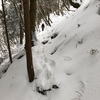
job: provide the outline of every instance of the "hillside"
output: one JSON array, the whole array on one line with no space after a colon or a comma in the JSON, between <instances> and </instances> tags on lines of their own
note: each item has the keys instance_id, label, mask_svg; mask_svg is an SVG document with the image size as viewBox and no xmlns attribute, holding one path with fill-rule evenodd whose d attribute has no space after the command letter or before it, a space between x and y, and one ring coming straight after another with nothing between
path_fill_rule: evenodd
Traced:
<instances>
[{"instance_id":1,"label":"hillside","mask_svg":"<svg viewBox=\"0 0 100 100\"><path fill-rule=\"evenodd\" d=\"M25 52L24 50L19 53L14 59L14 61L10 66L6 73L4 74L0 80L0 100L99 100L100 98L100 60L99 62L100 56L100 1L98 0L86 0L79 9L78 9L74 12L63 18L63 21L58 24L50 30L49 31L41 32L37 35L39 41L36 46L32 48L33 54L33 63L35 71L36 77L36 78L33 83L28 83L27 71L26 66L26 59ZM21 56L22 54L22 58L18 58Z\"/></svg>"}]
</instances>

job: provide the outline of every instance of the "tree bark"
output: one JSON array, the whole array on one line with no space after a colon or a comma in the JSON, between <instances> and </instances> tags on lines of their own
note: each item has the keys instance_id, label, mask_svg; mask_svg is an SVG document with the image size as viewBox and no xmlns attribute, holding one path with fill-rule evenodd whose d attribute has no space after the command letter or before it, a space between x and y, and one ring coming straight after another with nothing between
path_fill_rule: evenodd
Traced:
<instances>
[{"instance_id":1,"label":"tree bark","mask_svg":"<svg viewBox=\"0 0 100 100\"><path fill-rule=\"evenodd\" d=\"M2 4L3 14L4 20L5 30L7 41L7 46L9 53L9 57L11 64L12 62L12 58L10 46L8 34L7 25L5 13L5 9L3 0L2 0Z\"/></svg>"},{"instance_id":2,"label":"tree bark","mask_svg":"<svg viewBox=\"0 0 100 100\"><path fill-rule=\"evenodd\" d=\"M35 77L34 72L32 60L32 57L31 44L30 29L30 21L29 8L29 0L23 0L24 14L25 28L25 33L26 47L26 53L27 65L27 69L29 80L29 82L32 82L34 79L34 75Z\"/></svg>"},{"instance_id":3,"label":"tree bark","mask_svg":"<svg viewBox=\"0 0 100 100\"><path fill-rule=\"evenodd\" d=\"M22 0L20 0L20 44L23 44L23 33L22 26L21 21L22 23L21 19L22 7Z\"/></svg>"}]
</instances>

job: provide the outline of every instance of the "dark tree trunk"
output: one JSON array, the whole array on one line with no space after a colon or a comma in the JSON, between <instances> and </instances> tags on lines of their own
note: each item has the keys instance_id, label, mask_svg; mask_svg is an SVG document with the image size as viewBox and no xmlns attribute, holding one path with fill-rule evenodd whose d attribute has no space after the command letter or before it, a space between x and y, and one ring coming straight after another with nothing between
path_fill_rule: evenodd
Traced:
<instances>
[{"instance_id":1,"label":"dark tree trunk","mask_svg":"<svg viewBox=\"0 0 100 100\"><path fill-rule=\"evenodd\" d=\"M22 26L21 21L22 23L21 19L22 7L22 0L20 0L20 4L21 2L20 7L20 44L23 44L23 33Z\"/></svg>"},{"instance_id":2,"label":"dark tree trunk","mask_svg":"<svg viewBox=\"0 0 100 100\"><path fill-rule=\"evenodd\" d=\"M32 57L31 44L30 29L30 21L29 8L29 0L23 0L24 11L24 15L25 27L25 32L26 46L26 53L27 65L27 69L29 78L29 82L32 82L34 79L34 75L35 77L34 72L32 60Z\"/></svg>"},{"instance_id":3,"label":"dark tree trunk","mask_svg":"<svg viewBox=\"0 0 100 100\"><path fill-rule=\"evenodd\" d=\"M4 20L5 30L7 41L7 46L9 53L9 57L11 64L12 62L12 57L10 47L9 39L8 34L7 25L5 13L5 9L3 0L2 0L2 4L3 14Z\"/></svg>"}]
</instances>

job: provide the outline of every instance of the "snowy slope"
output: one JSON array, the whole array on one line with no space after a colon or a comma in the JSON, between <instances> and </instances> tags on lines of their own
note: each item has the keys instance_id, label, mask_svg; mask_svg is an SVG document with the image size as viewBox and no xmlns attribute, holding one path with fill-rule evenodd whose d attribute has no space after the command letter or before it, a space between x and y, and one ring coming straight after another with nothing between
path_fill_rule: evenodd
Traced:
<instances>
[{"instance_id":1,"label":"snowy slope","mask_svg":"<svg viewBox=\"0 0 100 100\"><path fill-rule=\"evenodd\" d=\"M47 43L43 45L44 44L38 43L33 49L32 47L33 53L33 62L37 79L32 83L28 83L28 80L26 66L26 62L24 51L23 51L19 54L24 55L21 59L17 59L18 57L15 58L13 63L9 68L8 70L3 76L0 80L0 100L41 100L93 100L100 100L100 60L99 62L100 56L100 5L100 1L98 0L86 0L80 8L73 13L72 13L67 17L63 18L65 19L50 31L45 33L41 32L38 36L39 41L47 41ZM46 95L43 95L37 92L36 87L38 87L42 90L43 89L51 89L51 91L48 91ZM60 88L54 89L51 85L56 85Z\"/></svg>"},{"instance_id":2,"label":"snowy slope","mask_svg":"<svg viewBox=\"0 0 100 100\"><path fill-rule=\"evenodd\" d=\"M55 51L55 45L55 43L57 47L56 48L57 49L55 53L52 57L57 60L58 64L59 67L64 67L63 71L69 75L70 73L70 77L75 76L73 75L77 76L78 80L76 81L81 82L81 85L79 89L75 91L77 95L76 99L74 100L99 100L100 98L100 78L99 80L100 75L99 73L100 69L99 65L100 65L99 59L100 55L99 53L100 49L100 45L99 47L100 41L99 42L100 33L99 35L100 29L100 17L99 13L100 9L100 1L91 1L91 2L84 5L79 9L78 10L71 18L60 26L59 31L58 30L56 31L60 33L59 34L58 36L51 45L47 46L47 48L51 48L54 47L52 51L51 50L48 52L49 54L53 51ZM58 69L60 70L63 68L60 68ZM66 27L64 27L65 25L66 23ZM54 31L55 33L57 32L55 31ZM80 84L79 82L78 84ZM65 82L65 79L64 80ZM66 90L67 92L67 89Z\"/></svg>"}]
</instances>

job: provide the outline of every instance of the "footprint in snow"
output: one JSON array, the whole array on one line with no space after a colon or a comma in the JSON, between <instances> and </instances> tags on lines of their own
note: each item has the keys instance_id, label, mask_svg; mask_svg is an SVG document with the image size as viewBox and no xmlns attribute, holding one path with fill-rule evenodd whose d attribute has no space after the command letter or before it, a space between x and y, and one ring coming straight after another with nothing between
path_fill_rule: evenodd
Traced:
<instances>
[{"instance_id":1,"label":"footprint in snow","mask_svg":"<svg viewBox=\"0 0 100 100\"><path fill-rule=\"evenodd\" d=\"M71 61L73 59L71 57L65 56L64 57L64 61Z\"/></svg>"}]
</instances>

